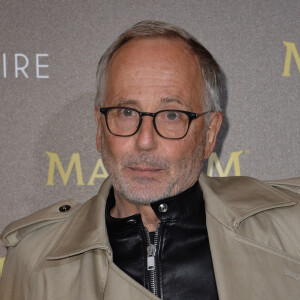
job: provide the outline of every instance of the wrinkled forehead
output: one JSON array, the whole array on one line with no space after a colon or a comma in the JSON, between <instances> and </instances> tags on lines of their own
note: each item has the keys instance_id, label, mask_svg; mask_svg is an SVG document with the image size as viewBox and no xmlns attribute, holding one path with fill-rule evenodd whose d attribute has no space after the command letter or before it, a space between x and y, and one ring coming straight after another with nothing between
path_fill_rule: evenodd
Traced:
<instances>
[{"instance_id":1,"label":"wrinkled forehead","mask_svg":"<svg viewBox=\"0 0 300 300\"><path fill-rule=\"evenodd\" d=\"M197 98L197 102L203 95L203 81L198 58L192 51L189 45L179 38L168 38L156 37L154 38L132 39L121 47L113 56L108 67L106 79L107 94L110 94L110 98L116 94L135 89L147 89L152 93L157 92L162 92L164 88L167 93L178 93L178 95L188 99Z\"/></svg>"},{"instance_id":2,"label":"wrinkled forehead","mask_svg":"<svg viewBox=\"0 0 300 300\"><path fill-rule=\"evenodd\" d=\"M132 65L137 64L142 60L143 61L147 59L147 58L151 60L153 64L157 61L162 60L173 65L178 65L178 63L186 64L194 66L195 70L199 71L201 69L197 55L192 51L192 49L186 42L179 38L173 37L151 37L147 38L134 38L130 40L121 46L113 55L108 66L108 72L109 72L125 62L127 62Z\"/></svg>"}]
</instances>

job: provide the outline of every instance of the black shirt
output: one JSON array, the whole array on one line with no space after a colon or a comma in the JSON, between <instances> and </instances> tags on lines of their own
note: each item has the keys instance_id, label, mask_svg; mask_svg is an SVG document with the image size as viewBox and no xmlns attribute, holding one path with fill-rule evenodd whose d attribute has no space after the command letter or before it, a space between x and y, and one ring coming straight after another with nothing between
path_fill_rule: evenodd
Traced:
<instances>
[{"instance_id":1,"label":"black shirt","mask_svg":"<svg viewBox=\"0 0 300 300\"><path fill-rule=\"evenodd\" d=\"M115 204L114 194L112 189L108 198L106 209L106 220L109 238L113 252L114 263L131 277L162 299L166 300L173 299L191 300L208 299L214 300L218 298L206 225L205 209L203 197L198 181L191 188L175 196L150 203L160 222L155 233L149 233L144 227L139 213L125 218L112 218L109 212Z\"/></svg>"}]
</instances>

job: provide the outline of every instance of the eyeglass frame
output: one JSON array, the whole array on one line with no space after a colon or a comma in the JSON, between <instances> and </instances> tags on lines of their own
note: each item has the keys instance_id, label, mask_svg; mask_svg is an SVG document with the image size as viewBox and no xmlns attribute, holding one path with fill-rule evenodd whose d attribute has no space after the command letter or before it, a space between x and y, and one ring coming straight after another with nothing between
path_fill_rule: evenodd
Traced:
<instances>
[{"instance_id":1,"label":"eyeglass frame","mask_svg":"<svg viewBox=\"0 0 300 300\"><path fill-rule=\"evenodd\" d=\"M122 137L129 137L135 135L141 127L143 119L142 117L145 116L151 116L153 119L153 125L155 130L160 137L167 139L180 139L184 138L187 134L189 130L191 122L195 119L205 114L213 112L214 111L208 111L200 113L196 113L182 110L172 109L167 109L158 111L154 113L146 112L141 112L136 109L129 107L118 106L115 106L111 107L103 107L99 109L100 113L102 113L105 117L106 124L107 128L112 135ZM186 131L186 132L182 137L176 138L171 138L163 136L158 130L156 124L155 119L158 114L165 111L180 112L186 114L188 117L188 125ZM139 117L139 122L136 129L133 134L125 135L120 135L113 133L109 127L107 119L107 113L113 109L129 109L134 111L138 113Z\"/></svg>"}]
</instances>

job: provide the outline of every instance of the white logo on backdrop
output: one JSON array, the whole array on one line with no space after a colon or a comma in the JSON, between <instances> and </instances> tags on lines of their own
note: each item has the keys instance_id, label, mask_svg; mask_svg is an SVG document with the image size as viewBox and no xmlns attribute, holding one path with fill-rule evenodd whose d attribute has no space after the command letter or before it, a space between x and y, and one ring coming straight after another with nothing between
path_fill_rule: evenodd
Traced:
<instances>
[{"instance_id":1,"label":"white logo on backdrop","mask_svg":"<svg viewBox=\"0 0 300 300\"><path fill-rule=\"evenodd\" d=\"M28 56L22 53L16 53L11 55L11 56L5 53L2 53L2 77L5 78L13 77L16 78L22 78L20 77L27 78L32 77L45 79L49 78L48 70L49 66L48 61L49 54L43 53L35 53L35 58L31 62Z\"/></svg>"}]
</instances>

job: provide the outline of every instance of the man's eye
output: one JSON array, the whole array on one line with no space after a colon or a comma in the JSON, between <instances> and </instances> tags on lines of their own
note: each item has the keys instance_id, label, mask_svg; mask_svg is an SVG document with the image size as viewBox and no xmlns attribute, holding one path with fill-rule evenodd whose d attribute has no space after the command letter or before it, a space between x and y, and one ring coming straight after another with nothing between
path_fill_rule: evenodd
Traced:
<instances>
[{"instance_id":1,"label":"man's eye","mask_svg":"<svg viewBox=\"0 0 300 300\"><path fill-rule=\"evenodd\" d=\"M178 113L174 111L168 111L166 114L167 119L170 120L176 120L178 117Z\"/></svg>"},{"instance_id":2,"label":"man's eye","mask_svg":"<svg viewBox=\"0 0 300 300\"><path fill-rule=\"evenodd\" d=\"M122 116L123 115L127 117L133 116L134 115L134 111L130 109L121 109Z\"/></svg>"}]
</instances>

